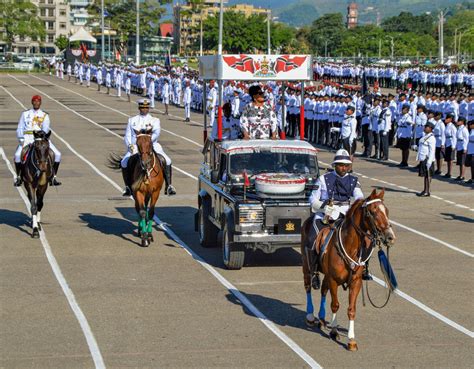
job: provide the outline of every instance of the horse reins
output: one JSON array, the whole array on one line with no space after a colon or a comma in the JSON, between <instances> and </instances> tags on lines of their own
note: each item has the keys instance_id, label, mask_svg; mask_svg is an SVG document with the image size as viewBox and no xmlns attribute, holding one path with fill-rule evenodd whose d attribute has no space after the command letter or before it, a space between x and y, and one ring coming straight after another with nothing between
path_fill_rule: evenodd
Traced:
<instances>
[{"instance_id":1,"label":"horse reins","mask_svg":"<svg viewBox=\"0 0 474 369\"><path fill-rule=\"evenodd\" d=\"M153 157L153 164L150 169L147 168L142 159L140 154L140 165L142 169L142 170L146 172L146 177L147 181L150 177L150 174L153 173L155 167L156 161L156 155L152 148L152 150L151 153ZM151 137L151 135L150 134L142 133L143 134L138 134L137 137L143 136L147 136Z\"/></svg>"}]
</instances>

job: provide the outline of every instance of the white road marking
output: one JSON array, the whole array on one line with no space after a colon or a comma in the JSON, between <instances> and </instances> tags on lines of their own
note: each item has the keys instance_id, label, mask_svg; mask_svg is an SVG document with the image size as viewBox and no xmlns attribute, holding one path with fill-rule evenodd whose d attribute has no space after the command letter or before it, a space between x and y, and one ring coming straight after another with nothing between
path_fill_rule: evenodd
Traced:
<instances>
[{"instance_id":1,"label":"white road marking","mask_svg":"<svg viewBox=\"0 0 474 369\"><path fill-rule=\"evenodd\" d=\"M394 293L406 300L415 305L437 319L442 321L448 325L465 334L474 339L474 332L469 330L463 326L455 322L430 308L416 299L397 289ZM374 281L380 285L386 287L386 283L382 280L372 275Z\"/></svg>"},{"instance_id":2,"label":"white road marking","mask_svg":"<svg viewBox=\"0 0 474 369\"><path fill-rule=\"evenodd\" d=\"M219 273L219 272L206 262L187 245L166 225L155 215L154 219L158 226L177 242L182 248L186 250L189 255L207 270L231 293L238 299L273 333L289 347L308 364L311 368L322 368L317 362L289 337L284 333L259 310L247 297ZM63 139L58 136L65 145L76 155L88 165L90 166L93 171L114 187L117 191L121 192L122 188L114 181L102 172L92 163L79 153L68 143ZM6 160L2 147L0 148L3 157Z\"/></svg>"},{"instance_id":3,"label":"white road marking","mask_svg":"<svg viewBox=\"0 0 474 369\"><path fill-rule=\"evenodd\" d=\"M301 357L307 362L302 355L307 355L305 351L281 331L262 313L237 289L215 269L207 263L187 245L170 229L168 225L164 223L154 214L154 219L158 226L166 232L197 261L213 275L232 293L253 312L258 312L262 315L256 315L263 324L264 324L281 339L286 336L289 341L285 343ZM460 332L472 337L473 332L432 309L410 296L398 290L397 294L437 319L442 321ZM79 157L83 160L98 174L120 192L122 188L115 182L103 173L93 164L85 158ZM321 366L308 355L307 359L314 361L316 368ZM377 283L384 285L383 281L373 276ZM425 237L442 242L427 235ZM296 351L299 347L301 353ZM277 332L280 332L282 336L278 335ZM242 301L239 296L242 296ZM294 344L294 347L289 344ZM244 302L247 301L249 305Z\"/></svg>"},{"instance_id":4,"label":"white road marking","mask_svg":"<svg viewBox=\"0 0 474 369\"><path fill-rule=\"evenodd\" d=\"M414 233L418 235L429 239L453 250L461 253L469 257L474 257L474 254L459 248L451 244L407 226L404 225L391 219L392 223L404 229ZM40 90L10 75L9 76L19 81L23 84L33 89L42 93L46 96L77 115L91 123L122 139L122 137L116 133L77 112L56 100ZM126 114L120 111L97 102L82 95L78 93L76 94L85 98L106 108L121 114L126 116ZM199 179L197 177L175 166L174 167L175 169L193 179L195 180ZM353 172L359 176L381 182L381 180L363 175L361 173ZM320 163L329 166L329 164L319 160ZM3 86L1 87L8 92ZM410 190L414 192L416 190ZM70 90L63 88L68 91Z\"/></svg>"},{"instance_id":5,"label":"white road marking","mask_svg":"<svg viewBox=\"0 0 474 369\"><path fill-rule=\"evenodd\" d=\"M73 292L69 286L52 251L51 247L46 237L46 235L43 229L39 230L40 236L40 240L50 266L75 316L78 321L87 342L87 344L96 368L100 369L105 368L105 364L96 340L89 324L75 297ZM3 159L12 175L13 179L15 176L15 172L2 147L0 147L0 155ZM17 187L17 189L26 206L29 215L31 216L29 200L22 187Z\"/></svg>"}]
</instances>

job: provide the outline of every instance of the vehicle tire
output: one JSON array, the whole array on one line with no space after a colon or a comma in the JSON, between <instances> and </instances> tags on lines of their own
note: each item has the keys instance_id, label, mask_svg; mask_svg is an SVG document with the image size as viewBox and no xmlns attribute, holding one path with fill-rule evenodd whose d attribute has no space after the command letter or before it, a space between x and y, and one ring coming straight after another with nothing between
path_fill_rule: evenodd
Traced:
<instances>
[{"instance_id":1,"label":"vehicle tire","mask_svg":"<svg viewBox=\"0 0 474 369\"><path fill-rule=\"evenodd\" d=\"M210 205L208 200L203 199L199 208L198 213L198 228L199 238L201 246L207 248L214 247L218 246L217 240L218 228L209 220L210 210Z\"/></svg>"},{"instance_id":2,"label":"vehicle tire","mask_svg":"<svg viewBox=\"0 0 474 369\"><path fill-rule=\"evenodd\" d=\"M233 270L237 270L241 269L244 263L245 257L245 249L243 245L232 242L230 240L232 237L232 230L228 229L227 222L224 226L222 233L222 246L223 262L227 269Z\"/></svg>"}]
</instances>

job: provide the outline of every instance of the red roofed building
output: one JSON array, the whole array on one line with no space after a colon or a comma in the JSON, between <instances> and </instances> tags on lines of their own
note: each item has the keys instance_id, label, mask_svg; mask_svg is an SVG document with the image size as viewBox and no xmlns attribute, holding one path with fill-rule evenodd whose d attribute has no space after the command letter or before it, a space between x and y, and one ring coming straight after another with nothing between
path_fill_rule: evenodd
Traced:
<instances>
[{"instance_id":1,"label":"red roofed building","mask_svg":"<svg viewBox=\"0 0 474 369\"><path fill-rule=\"evenodd\" d=\"M173 23L164 23L160 24L160 35L163 37L173 37Z\"/></svg>"}]
</instances>

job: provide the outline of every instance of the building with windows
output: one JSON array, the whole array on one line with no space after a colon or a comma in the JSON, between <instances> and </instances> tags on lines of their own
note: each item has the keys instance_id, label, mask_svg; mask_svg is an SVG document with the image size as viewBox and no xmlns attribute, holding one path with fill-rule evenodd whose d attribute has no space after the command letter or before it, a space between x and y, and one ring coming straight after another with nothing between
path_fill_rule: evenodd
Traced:
<instances>
[{"instance_id":1,"label":"building with windows","mask_svg":"<svg viewBox=\"0 0 474 369\"><path fill-rule=\"evenodd\" d=\"M198 8L193 8L190 3L176 5L173 10L174 16L173 37L178 53L190 55L197 53L190 46L200 43L200 32L199 28L201 23L208 17L218 15L220 10L219 5L215 0L204 0L203 4ZM256 7L246 4L237 4L229 7L224 7L224 11L231 11L243 14L247 17L254 15L263 15L270 16L270 9ZM227 0L223 1L227 4Z\"/></svg>"},{"instance_id":2,"label":"building with windows","mask_svg":"<svg viewBox=\"0 0 474 369\"><path fill-rule=\"evenodd\" d=\"M69 3L65 0L32 0L31 2L38 7L38 16L44 23L46 31L46 35L45 39L41 41L33 38L25 37L16 37L13 45L13 53L20 54L24 54L45 53L52 54L60 52L54 43L57 37L61 35L68 36L70 31L69 12Z\"/></svg>"},{"instance_id":3,"label":"building with windows","mask_svg":"<svg viewBox=\"0 0 474 369\"><path fill-rule=\"evenodd\" d=\"M71 32L73 33L77 31L82 27L87 28L86 25L89 18L89 14L88 13L87 8L94 0L69 0L69 5L70 9L69 14L69 19L71 26Z\"/></svg>"}]
</instances>

